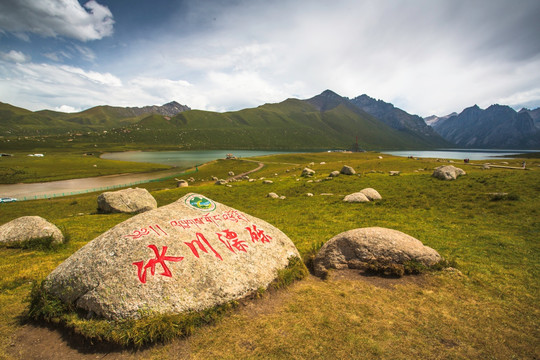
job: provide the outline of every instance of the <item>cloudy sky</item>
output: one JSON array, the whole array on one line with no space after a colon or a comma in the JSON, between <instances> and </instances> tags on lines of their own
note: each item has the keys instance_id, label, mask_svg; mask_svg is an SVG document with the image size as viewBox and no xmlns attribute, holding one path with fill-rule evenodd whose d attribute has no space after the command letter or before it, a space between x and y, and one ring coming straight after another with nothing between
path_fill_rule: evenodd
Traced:
<instances>
[{"instance_id":1,"label":"cloudy sky","mask_svg":"<svg viewBox=\"0 0 540 360\"><path fill-rule=\"evenodd\" d=\"M193 108L218 111L236 110L284 100L289 97L308 98L328 89L350 98L363 94L392 103L410 113L426 116L433 114L444 115L476 104L484 108L494 103L507 104L515 109L540 107L540 0L195 0L1 0L0 5L0 101L32 110L50 109L64 111L79 111L97 105L131 106L158 105L174 100Z\"/></svg>"}]
</instances>

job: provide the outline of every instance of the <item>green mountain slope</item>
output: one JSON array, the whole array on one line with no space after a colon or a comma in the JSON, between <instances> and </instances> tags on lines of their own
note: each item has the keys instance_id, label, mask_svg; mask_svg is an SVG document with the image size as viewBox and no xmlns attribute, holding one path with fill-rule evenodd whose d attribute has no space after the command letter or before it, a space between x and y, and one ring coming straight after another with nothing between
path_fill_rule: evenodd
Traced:
<instances>
[{"instance_id":1,"label":"green mountain slope","mask_svg":"<svg viewBox=\"0 0 540 360\"><path fill-rule=\"evenodd\" d=\"M48 142L56 141L63 146L74 146L85 143L91 143L100 148L118 147L135 148L154 146L187 149L217 149L221 148L240 149L351 149L357 140L361 149L377 149L430 148L435 145L424 139L422 135L395 129L353 105L349 100L330 91L326 91L308 100L288 99L280 103L262 105L258 107L223 113L198 110L183 111L174 116L167 116L155 113L134 115L132 108L121 108L106 106L95 107L79 113L67 114L50 111L30 112L20 108L11 109L5 104L0 104L0 114L5 111L7 116L0 116L0 135L55 135ZM61 138L69 136L68 143Z\"/></svg>"}]
</instances>

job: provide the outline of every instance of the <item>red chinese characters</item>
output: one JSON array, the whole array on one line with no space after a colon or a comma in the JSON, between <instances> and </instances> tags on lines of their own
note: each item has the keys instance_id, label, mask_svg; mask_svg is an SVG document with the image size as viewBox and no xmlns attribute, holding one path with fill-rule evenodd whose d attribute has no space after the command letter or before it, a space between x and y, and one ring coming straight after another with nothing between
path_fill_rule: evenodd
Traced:
<instances>
[{"instance_id":1,"label":"red chinese characters","mask_svg":"<svg viewBox=\"0 0 540 360\"><path fill-rule=\"evenodd\" d=\"M184 242L191 250L196 257L199 258L199 254L196 248L195 249L195 244L197 244L200 250L205 252L208 253L208 251L205 247L201 242L201 239L215 255L218 259L223 260L220 254L212 247L208 241L204 236L202 233L196 233L196 239L190 242Z\"/></svg>"},{"instance_id":2,"label":"red chinese characters","mask_svg":"<svg viewBox=\"0 0 540 360\"><path fill-rule=\"evenodd\" d=\"M179 257L165 256L167 250L167 246L163 246L161 254L159 254L158 248L154 245L148 245L148 247L152 249L155 255L156 259L150 259L145 266L143 261L134 262L133 265L137 266L138 272L138 276L141 283L146 283L147 270L150 269L151 275L155 275L155 270L156 264L160 264L163 270L163 273L159 274L168 277L172 277L172 273L165 263L165 261L179 262L185 258L183 257Z\"/></svg>"},{"instance_id":3,"label":"red chinese characters","mask_svg":"<svg viewBox=\"0 0 540 360\"><path fill-rule=\"evenodd\" d=\"M231 252L235 253L235 249L239 251L247 252L247 245L245 241L238 239L238 235L234 232L229 230L225 230L221 233L216 233L219 239Z\"/></svg>"},{"instance_id":4,"label":"red chinese characters","mask_svg":"<svg viewBox=\"0 0 540 360\"><path fill-rule=\"evenodd\" d=\"M272 237L253 223L251 226L243 228L248 231L243 233L243 235L227 229L215 233L218 239L228 250L237 255L241 252L247 253L250 247L257 246L255 243L263 244L271 242ZM157 264L161 265L163 272L159 275L172 277L172 274L166 263L167 261L172 262L181 262L185 257L180 257L166 256L167 246L162 246L161 255L156 245L147 245L154 252L155 258L148 260L148 262L140 261L131 263L137 267L138 277L141 283L146 283L148 269L150 269L151 276L155 274ZM213 253L216 258L223 262L223 259L219 252L210 243L203 233L197 232L195 240L183 242L191 251L194 256L199 260L201 251L210 255ZM136 239L144 236L153 235L162 236L168 234L158 225L152 225L126 236ZM252 242L251 246L246 239L248 232ZM216 242L216 237L213 237L213 241Z\"/></svg>"},{"instance_id":5,"label":"red chinese characters","mask_svg":"<svg viewBox=\"0 0 540 360\"><path fill-rule=\"evenodd\" d=\"M269 242L273 239L270 236L264 233L264 230L260 229L257 229L256 225L252 225L251 227L246 227L245 229L249 231L251 238L252 242L258 242L260 241L262 243Z\"/></svg>"}]
</instances>

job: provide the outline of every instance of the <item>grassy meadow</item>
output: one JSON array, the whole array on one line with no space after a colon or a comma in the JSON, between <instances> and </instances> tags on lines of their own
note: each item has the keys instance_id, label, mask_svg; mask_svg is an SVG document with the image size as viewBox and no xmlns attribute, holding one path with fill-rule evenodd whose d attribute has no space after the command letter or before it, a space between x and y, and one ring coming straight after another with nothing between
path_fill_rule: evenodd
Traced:
<instances>
[{"instance_id":1,"label":"grassy meadow","mask_svg":"<svg viewBox=\"0 0 540 360\"><path fill-rule=\"evenodd\" d=\"M326 281L310 276L284 289L268 293L233 310L214 324L197 328L191 336L127 353L120 349L79 353L80 358L115 357L158 359L343 359L347 358L410 359L540 359L540 159L527 159L528 171L493 168L485 171L475 165L453 164L467 171L466 176L447 182L431 178L432 168L447 163L429 159L408 159L373 153L315 153L274 155L247 160L219 160L200 167L194 184L187 188L176 188L174 180L145 184L162 207L189 192L196 192L270 222L289 235L306 261L325 242L338 233L355 228L377 226L395 229L415 237L436 250L445 258L456 262L458 271L444 271L392 280L392 285L359 276L346 276L334 271ZM0 358L13 359L25 358L25 351L14 342L29 327L22 322L33 281L40 281L72 253L103 232L131 216L124 214L97 214L97 193L0 205L0 225L24 215L39 215L59 226L71 239L66 245L52 250L0 248ZM266 166L249 177L272 179L274 184L243 181L224 186L214 185L211 176L226 178L229 170L240 173L256 167L259 160ZM367 187L375 188L383 197L381 201L358 204L343 203L343 196ZM340 170L343 165L353 166L359 175L337 177L330 181L323 181L332 170ZM310 163L316 174L312 182L300 176L302 169ZM521 166L521 159L489 160L492 164L508 161L510 166ZM266 198L269 191L286 196L284 200ZM507 192L509 197L498 200L489 194ZM402 171L400 176L388 176L390 170Z\"/></svg>"},{"instance_id":2,"label":"grassy meadow","mask_svg":"<svg viewBox=\"0 0 540 360\"><path fill-rule=\"evenodd\" d=\"M170 169L170 166L135 162L127 162L111 160L107 160L99 158L99 153L94 153L91 155L86 155L79 153L69 152L71 153L57 153L47 154L43 157L31 157L26 153L16 153L9 157L0 157L0 184L26 183L52 181L110 175L122 173L147 172Z\"/></svg>"}]
</instances>

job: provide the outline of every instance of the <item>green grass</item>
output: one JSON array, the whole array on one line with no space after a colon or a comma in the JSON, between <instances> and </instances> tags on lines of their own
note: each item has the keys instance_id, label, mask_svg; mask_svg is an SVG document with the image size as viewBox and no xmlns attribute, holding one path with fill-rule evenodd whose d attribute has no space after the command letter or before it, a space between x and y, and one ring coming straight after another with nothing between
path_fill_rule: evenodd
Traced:
<instances>
[{"instance_id":1,"label":"green grass","mask_svg":"<svg viewBox=\"0 0 540 360\"><path fill-rule=\"evenodd\" d=\"M338 233L358 227L379 226L395 229L415 237L436 250L446 259L455 261L462 274L443 271L423 275L421 284L405 282L393 288L381 288L363 280L330 278L324 282L310 277L272 294L265 294L251 306L238 308L217 319L212 326L204 326L193 330L185 346L192 359L285 358L311 359L362 358L400 359L421 358L462 359L539 359L540 317L540 220L540 160L527 160L530 171L500 169L482 170L477 167L456 164L468 173L456 181L444 182L431 177L432 169L442 164L430 159L413 160L372 153L354 154L313 154L290 154L262 157L267 165L251 178L265 177L274 180L273 185L247 181L232 183L232 187L216 186L207 179L212 175L221 177L229 171L256 167L256 163L218 161L200 168L195 186L175 189L172 181L146 184L162 207L189 192L196 192L272 223L288 235L306 260L325 242ZM72 240L64 247L53 251L0 248L0 357L11 357L9 345L13 335L22 328L18 318L27 312L28 303L23 300L32 292L32 282L44 279L56 266L89 241L130 216L123 214L102 215L95 212L97 193L78 196L1 205L0 224L24 215L39 215L69 231ZM373 186L384 200L360 204L348 204L341 201L344 195ZM174 341L163 347L149 347L145 357L168 358L179 345ZM352 165L360 175L341 176L333 180L317 182L344 165ZM316 173L312 183L300 177L301 169L311 163ZM509 200L492 201L489 193L517 194ZM268 191L286 196L285 200L267 198ZM388 176L390 170L401 170L401 176ZM519 165L522 160L506 160ZM307 197L308 191L316 195Z\"/></svg>"},{"instance_id":2,"label":"green grass","mask_svg":"<svg viewBox=\"0 0 540 360\"><path fill-rule=\"evenodd\" d=\"M109 175L122 173L135 172L148 172L168 169L171 167L165 165L107 160L99 158L99 154L88 156L83 155L83 153L55 153L47 154L43 157L30 157L26 155L29 153L16 153L11 157L0 157L0 184L41 182Z\"/></svg>"}]
</instances>

